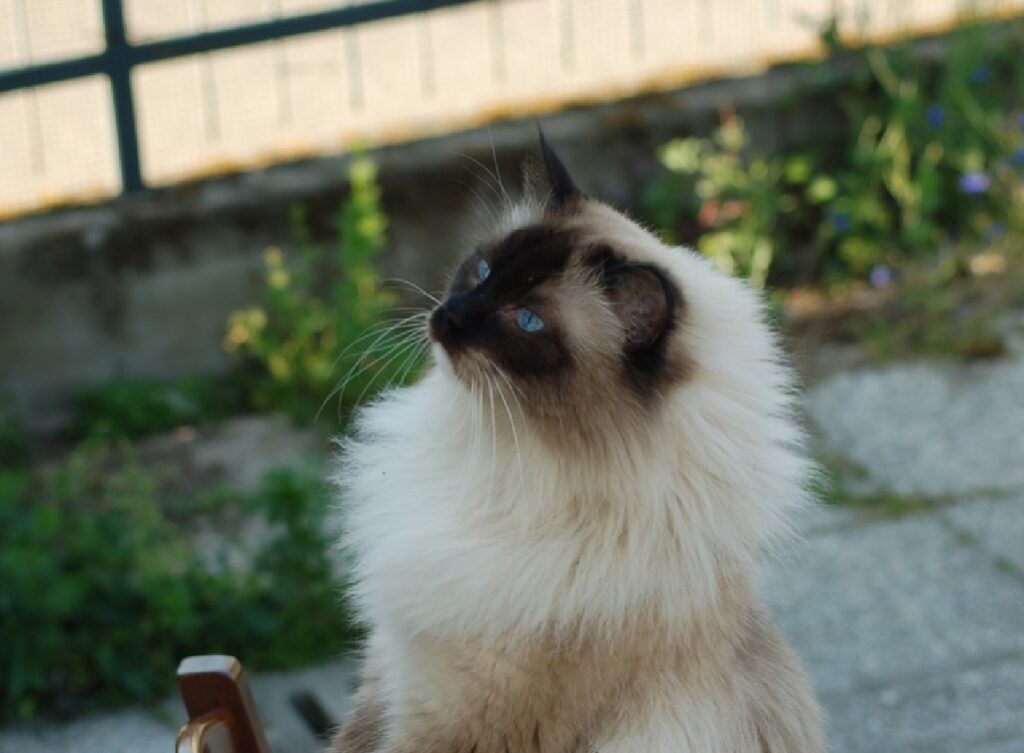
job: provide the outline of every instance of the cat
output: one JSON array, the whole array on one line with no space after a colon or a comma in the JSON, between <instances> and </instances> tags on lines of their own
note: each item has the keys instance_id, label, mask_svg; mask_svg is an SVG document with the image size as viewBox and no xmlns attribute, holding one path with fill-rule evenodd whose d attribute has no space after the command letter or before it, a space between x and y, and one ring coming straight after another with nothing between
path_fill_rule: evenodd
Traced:
<instances>
[{"instance_id":1,"label":"cat","mask_svg":"<svg viewBox=\"0 0 1024 753\"><path fill-rule=\"evenodd\" d=\"M690 250L669 247L623 214L583 193L541 133L540 158L526 172L524 194L465 258L426 325L435 363L415 385L392 391L363 409L342 447L336 480L344 503L346 545L354 563L353 599L369 628L362 679L350 714L331 747L334 753L812 753L825 750L818 706L799 660L781 636L755 589L758 553L788 534L787 513L807 501L804 437L793 417L794 385L756 293Z\"/></svg>"}]
</instances>

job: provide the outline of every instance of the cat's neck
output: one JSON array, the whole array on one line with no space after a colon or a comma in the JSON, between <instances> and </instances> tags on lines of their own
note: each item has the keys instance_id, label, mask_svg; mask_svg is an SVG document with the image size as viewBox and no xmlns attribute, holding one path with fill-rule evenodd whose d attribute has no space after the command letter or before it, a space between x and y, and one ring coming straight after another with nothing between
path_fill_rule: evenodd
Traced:
<instances>
[{"instance_id":1,"label":"cat's neck","mask_svg":"<svg viewBox=\"0 0 1024 753\"><path fill-rule=\"evenodd\" d=\"M627 446L619 456L591 457L550 451L515 414L474 396L445 375L433 371L415 386L395 392L364 412L339 476L350 510L349 542L358 555L369 610L392 609L438 629L536 631L545 625L584 620L611 630L643 605L660 605L659 619L689 620L720 598L723 573L751 576L758 548L781 528L781 512L800 497L801 461L760 426L751 426L750 437L769 437L745 447L722 437L737 437L735 427L721 426L736 409L730 404L719 409L696 393L672 408L672 421L643 451ZM688 412L688 405L702 405L702 412Z\"/></svg>"}]
</instances>

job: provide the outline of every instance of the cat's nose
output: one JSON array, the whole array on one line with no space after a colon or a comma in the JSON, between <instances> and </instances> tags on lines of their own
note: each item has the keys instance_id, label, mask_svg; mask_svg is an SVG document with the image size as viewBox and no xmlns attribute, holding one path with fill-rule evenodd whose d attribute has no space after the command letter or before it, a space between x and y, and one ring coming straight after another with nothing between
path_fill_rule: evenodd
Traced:
<instances>
[{"instance_id":1,"label":"cat's nose","mask_svg":"<svg viewBox=\"0 0 1024 753\"><path fill-rule=\"evenodd\" d=\"M464 326L464 312L445 303L437 307L432 314L430 320L430 330L435 339L443 341L457 334Z\"/></svg>"}]
</instances>

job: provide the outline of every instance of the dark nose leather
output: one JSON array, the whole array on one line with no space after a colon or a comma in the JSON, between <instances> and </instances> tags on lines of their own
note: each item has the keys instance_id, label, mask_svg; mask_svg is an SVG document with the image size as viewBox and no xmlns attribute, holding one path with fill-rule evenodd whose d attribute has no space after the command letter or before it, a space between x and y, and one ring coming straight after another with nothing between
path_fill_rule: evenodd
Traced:
<instances>
[{"instance_id":1,"label":"dark nose leather","mask_svg":"<svg viewBox=\"0 0 1024 753\"><path fill-rule=\"evenodd\" d=\"M464 312L452 308L446 303L437 307L431 316L430 323L433 334L439 339L443 340L457 335L465 326Z\"/></svg>"}]
</instances>

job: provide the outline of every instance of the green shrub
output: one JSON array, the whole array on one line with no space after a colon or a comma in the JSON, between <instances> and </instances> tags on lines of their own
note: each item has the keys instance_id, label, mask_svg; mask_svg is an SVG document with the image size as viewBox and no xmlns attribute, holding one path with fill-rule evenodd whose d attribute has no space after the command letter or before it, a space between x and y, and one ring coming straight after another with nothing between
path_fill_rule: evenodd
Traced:
<instances>
[{"instance_id":1,"label":"green shrub","mask_svg":"<svg viewBox=\"0 0 1024 753\"><path fill-rule=\"evenodd\" d=\"M311 240L303 210L297 207L293 215L293 230L298 250L288 257L276 247L265 252L266 282L262 304L231 314L224 348L242 357L247 367L247 387L257 408L285 408L297 418L309 420L331 397L336 397L340 406L349 407L370 391L414 371L416 350L410 343L385 336L379 341L365 336L372 327L383 325L395 297L383 289L373 263L385 240L386 219L381 210L374 163L367 157L356 157L349 172L351 192L336 220L337 241L333 248ZM390 351L380 344L396 347Z\"/></svg>"},{"instance_id":2,"label":"green shrub","mask_svg":"<svg viewBox=\"0 0 1024 753\"><path fill-rule=\"evenodd\" d=\"M820 66L853 67L853 80L819 74L839 109L840 129L814 128L814 137L778 155L754 150L739 117L729 116L711 138L682 138L665 145L659 156L671 174L651 188L645 199L648 217L666 229L697 224L700 230L697 246L725 270L748 276L755 285L842 281L886 276L888 269L914 259L935 257L941 248L957 240L972 239L985 242L1010 230L1024 230L1024 93L1024 60L1019 53L1024 40L1024 21L996 27L967 23L949 39L945 59L935 62L910 53L908 46L849 48L842 44L831 25L822 36L834 57Z\"/></svg>"},{"instance_id":3,"label":"green shrub","mask_svg":"<svg viewBox=\"0 0 1024 753\"><path fill-rule=\"evenodd\" d=\"M31 460L31 442L27 432L20 422L0 411L0 469L14 469L27 467Z\"/></svg>"},{"instance_id":4,"label":"green shrub","mask_svg":"<svg viewBox=\"0 0 1024 753\"><path fill-rule=\"evenodd\" d=\"M76 437L96 439L103 438L135 437L166 431L182 425L195 425L224 418L244 408L242 397L229 380L209 377L185 377L173 381L129 380L116 381L98 388L82 392L77 399L76 414L71 433Z\"/></svg>"},{"instance_id":5,"label":"green shrub","mask_svg":"<svg viewBox=\"0 0 1024 753\"><path fill-rule=\"evenodd\" d=\"M81 449L60 467L33 473L26 471L0 471L0 692L0 716L29 716L43 709L66 715L91 706L151 700L171 691L176 663L187 654L220 652L238 655L257 668L282 668L337 654L354 634L331 574L324 520L327 496L313 482L291 473L272 473L259 493L247 498L222 493L218 504L237 506L239 514L261 513L270 523L270 534L257 548L251 568L230 568L227 563L211 563L192 548L188 526L166 514L154 477L140 470L126 449L92 444Z\"/></svg>"}]
</instances>

